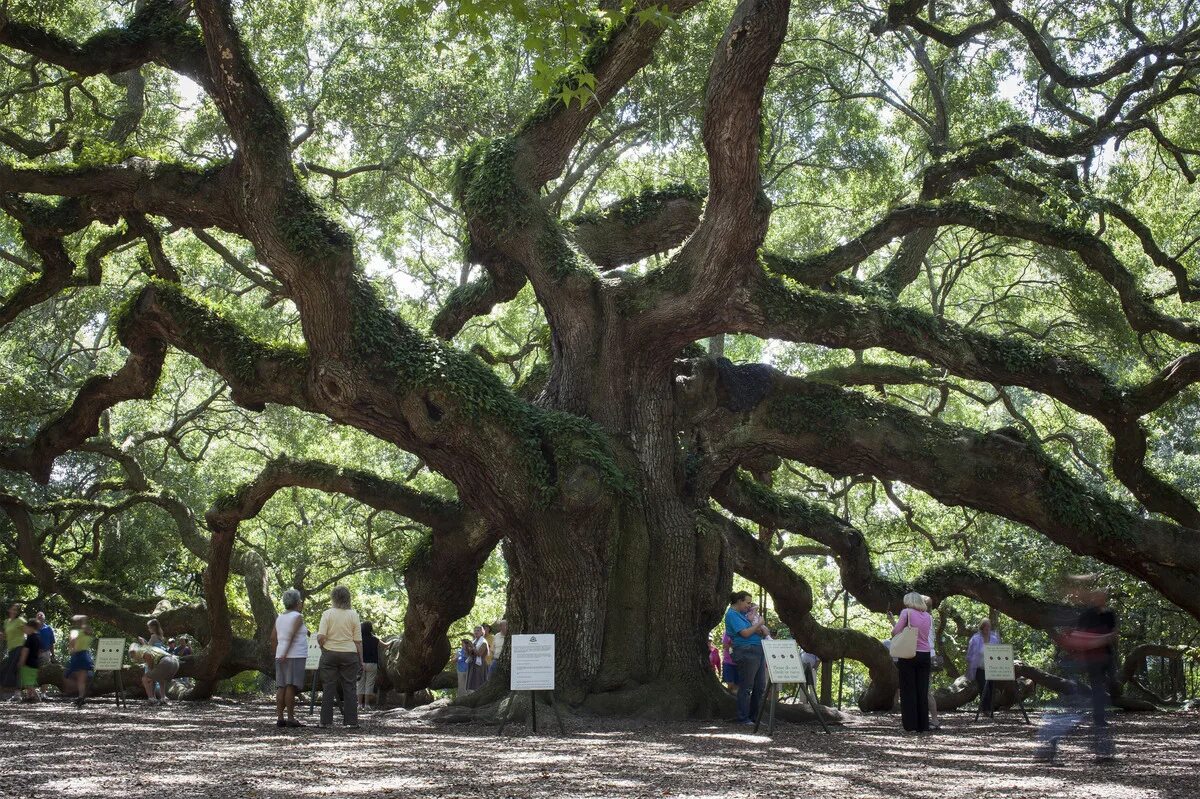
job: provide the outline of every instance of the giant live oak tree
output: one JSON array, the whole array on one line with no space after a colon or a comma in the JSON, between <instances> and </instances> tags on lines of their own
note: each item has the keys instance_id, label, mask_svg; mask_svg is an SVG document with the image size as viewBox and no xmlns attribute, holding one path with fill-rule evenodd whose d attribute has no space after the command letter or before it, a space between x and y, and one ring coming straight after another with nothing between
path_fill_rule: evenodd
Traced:
<instances>
[{"instance_id":1,"label":"giant live oak tree","mask_svg":"<svg viewBox=\"0 0 1200 799\"><path fill-rule=\"evenodd\" d=\"M478 569L500 541L509 567L508 616L513 631L556 633L560 691L569 702L598 712L708 716L725 699L706 667L706 642L723 609L734 571L764 586L801 644L822 656L862 660L873 677L863 707L889 706L896 676L884 649L869 635L820 625L809 586L774 544L781 530L807 538L837 563L845 589L873 611L897 610L905 590L971 597L1038 627L1053 605L970 563L944 563L907 582L880 576L861 530L814 501L770 487L783 466L877 482L911 516L893 486L1025 526L1059 545L1135 576L1200 619L1200 510L1147 431L1146 421L1191 393L1200 372L1200 328L1189 306L1200 294L1189 273L1192 221L1143 215L1112 188L1116 144L1163 183L1193 180L1200 26L1190 5L1095 7L1085 24L1002 2L898 3L878 11L848 3L844 32L876 53L872 58L806 27L825 7L753 0L715 9L696 2L605 4L578 29L579 60L509 128L461 151L450 184L465 256L464 279L421 330L367 275L360 242L309 181L315 175L345 182L370 169L412 183L389 163L332 168L298 156L315 123L287 117L281 100L241 31L248 9L220 0L142 0L119 23L74 34L45 25L21 5L0 13L5 62L34 78L13 91L43 98L20 130L3 128L2 205L23 252L5 255L15 281L0 306L3 326L62 296L105 286L105 258L133 246L144 253L136 280L109 316L124 363L81 382L73 401L0 447L0 468L46 483L67 453L92 452L122 466L120 486L94 484L88 495L119 489L129 504L152 503L172 515L184 546L206 560L202 684L261 660L272 613L261 556L235 544L239 527L283 488L337 492L426 527L424 543L400 564L409 598L404 640L389 652L389 673L406 691L425 686L447 661L446 627L471 608ZM331 463L274 457L249 484L225 487L200 524L105 436L105 415L122 403L155 397L169 352L186 352L222 379L238 407L260 413L275 405L326 418L405 451L454 486L453 500ZM667 181L573 215L563 208L625 135L634 147L642 122L621 97L651 65L671 28L702 12L727 16L724 32L705 41L707 69L698 117L706 179L696 186ZM870 218L828 220L774 246L775 216L806 202L804 183L788 182L782 137L804 138L823 104L843 108L866 99L891 107L917 143L892 171L900 190ZM145 110L145 72L153 65L193 81L220 113L208 123L231 142L224 158L193 152L178 160L125 147ZM1051 312L992 325L960 320L944 306L962 272L996 273L999 317L1022 282L1001 276L1007 246L1078 290L1066 323ZM293 314L300 334L272 339L210 301L163 238L187 230L257 291ZM143 620L46 561L35 517L90 509L34 504L11 491L0 495L23 567L42 586L126 629ZM544 322L546 368L509 382L494 352L455 345L468 324L531 291ZM730 333L856 354L852 364L804 370L712 358ZM964 117L971 96L1001 91L955 75L956 64L994 56L1013 61L1008 80L1030 83L1035 107ZM1071 437L1039 436L1011 392L1040 396L1102 429L1109 462L1098 467ZM112 83L101 135L74 140L48 94L61 90L68 113L89 79ZM246 578L259 648L232 635L226 589L231 572ZM981 418L944 413L960 397L1003 406L1022 426L988 430ZM1115 324L1143 349L1121 361L1069 343L1107 336ZM908 99L892 87L885 56L891 50L918 75ZM912 297L937 272L943 281L930 308ZM247 266L224 241L245 241L264 271ZM932 405L905 400L911 387L941 398ZM948 246L957 269L933 269ZM976 235L982 255L954 242Z\"/></svg>"}]
</instances>

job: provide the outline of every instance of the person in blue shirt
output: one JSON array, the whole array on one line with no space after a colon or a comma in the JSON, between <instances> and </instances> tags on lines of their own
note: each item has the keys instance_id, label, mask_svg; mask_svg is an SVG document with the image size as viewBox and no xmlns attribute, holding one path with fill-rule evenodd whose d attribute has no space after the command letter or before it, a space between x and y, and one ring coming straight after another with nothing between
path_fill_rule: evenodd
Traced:
<instances>
[{"instance_id":1,"label":"person in blue shirt","mask_svg":"<svg viewBox=\"0 0 1200 799\"><path fill-rule=\"evenodd\" d=\"M458 683L458 696L466 696L469 692L467 688L467 678L469 658L473 652L473 647L470 639L462 638L460 644L456 658L456 667Z\"/></svg>"},{"instance_id":2,"label":"person in blue shirt","mask_svg":"<svg viewBox=\"0 0 1200 799\"><path fill-rule=\"evenodd\" d=\"M725 615L726 632L733 641L732 656L737 668L740 680L737 693L737 723L745 725L753 725L757 716L766 691L767 675L762 645L762 638L770 634L763 620L752 621L746 615L752 604L752 595L744 590L730 594L730 606Z\"/></svg>"},{"instance_id":3,"label":"person in blue shirt","mask_svg":"<svg viewBox=\"0 0 1200 799\"><path fill-rule=\"evenodd\" d=\"M40 640L40 646L41 650L39 663L46 666L52 662L53 652L56 641L56 637L54 629L46 622L44 612L38 612L35 617L39 623L38 635Z\"/></svg>"}]
</instances>

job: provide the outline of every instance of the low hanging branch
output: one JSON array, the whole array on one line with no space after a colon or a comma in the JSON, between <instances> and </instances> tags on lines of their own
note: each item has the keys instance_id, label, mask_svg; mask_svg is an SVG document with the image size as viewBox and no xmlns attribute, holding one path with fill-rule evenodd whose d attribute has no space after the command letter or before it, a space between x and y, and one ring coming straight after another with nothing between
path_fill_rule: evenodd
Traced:
<instances>
[{"instance_id":1,"label":"low hanging branch","mask_svg":"<svg viewBox=\"0 0 1200 799\"><path fill-rule=\"evenodd\" d=\"M407 561L401 568L408 597L403 636L389 647L384 663L391 687L405 693L425 689L450 659L450 647L446 634L450 624L469 612L475 601L478 571L497 544L500 537L457 502L428 494L365 472L314 461L299 461L281 457L269 462L254 480L215 502L205 516L214 539L233 540L240 523L257 515L273 495L285 487L303 487L345 495L376 509L389 511L429 526L429 533L413 544Z\"/></svg>"},{"instance_id":2,"label":"low hanging branch","mask_svg":"<svg viewBox=\"0 0 1200 799\"><path fill-rule=\"evenodd\" d=\"M891 709L898 684L898 675L894 664L881 642L855 630L822 627L811 615L813 600L810 586L789 567L772 554L768 548L734 522L714 512L705 513L706 521L721 531L731 552L734 570L763 587L771 594L776 610L801 645L825 661L846 657L862 662L869 670L871 682L859 699L859 707L865 711Z\"/></svg>"},{"instance_id":3,"label":"low hanging branch","mask_svg":"<svg viewBox=\"0 0 1200 799\"><path fill-rule=\"evenodd\" d=\"M965 596L1000 610L1010 617L1036 628L1050 628L1064 608L1015 589L998 576L962 564L950 563L929 568L913 580L903 583L879 577L874 568L865 538L859 530L828 512L794 495L782 495L742 475L732 475L712 493L724 508L737 515L774 528L784 529L826 545L837 559L843 586L865 607L879 613L898 613L903 607L903 596L912 590L931 597L936 605L948 596Z\"/></svg>"}]
</instances>

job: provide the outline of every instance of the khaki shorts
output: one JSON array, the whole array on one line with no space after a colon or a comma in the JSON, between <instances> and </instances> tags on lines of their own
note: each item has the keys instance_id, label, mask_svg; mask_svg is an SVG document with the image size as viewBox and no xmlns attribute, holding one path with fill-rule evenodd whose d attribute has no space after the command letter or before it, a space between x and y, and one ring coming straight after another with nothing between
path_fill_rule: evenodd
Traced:
<instances>
[{"instance_id":1,"label":"khaki shorts","mask_svg":"<svg viewBox=\"0 0 1200 799\"><path fill-rule=\"evenodd\" d=\"M378 669L378 663L364 663L362 672L357 683L357 693L360 695L373 695L375 692L375 686Z\"/></svg>"},{"instance_id":2,"label":"khaki shorts","mask_svg":"<svg viewBox=\"0 0 1200 799\"><path fill-rule=\"evenodd\" d=\"M162 658L154 668L148 670L147 674L153 681L164 685L170 681L178 672L180 664L179 660L175 656L169 655Z\"/></svg>"}]
</instances>

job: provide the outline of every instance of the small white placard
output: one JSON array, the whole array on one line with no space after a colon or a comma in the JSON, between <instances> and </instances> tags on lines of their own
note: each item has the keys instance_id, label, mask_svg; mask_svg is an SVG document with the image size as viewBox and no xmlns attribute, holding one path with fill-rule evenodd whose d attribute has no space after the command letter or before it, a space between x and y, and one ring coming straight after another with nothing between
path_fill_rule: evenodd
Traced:
<instances>
[{"instance_id":1,"label":"small white placard","mask_svg":"<svg viewBox=\"0 0 1200 799\"><path fill-rule=\"evenodd\" d=\"M537 634L535 635L512 635L509 640L512 648L511 661L510 690L521 691L555 690L555 636L551 634Z\"/></svg>"},{"instance_id":2,"label":"small white placard","mask_svg":"<svg viewBox=\"0 0 1200 799\"><path fill-rule=\"evenodd\" d=\"M985 679L989 681L1015 681L1015 672L1012 645L1001 644L984 645L984 663Z\"/></svg>"},{"instance_id":3,"label":"small white placard","mask_svg":"<svg viewBox=\"0 0 1200 799\"><path fill-rule=\"evenodd\" d=\"M126 638L99 638L95 660L95 667L97 671L118 671L122 669L126 646Z\"/></svg>"},{"instance_id":4,"label":"small white placard","mask_svg":"<svg viewBox=\"0 0 1200 799\"><path fill-rule=\"evenodd\" d=\"M772 684L795 683L806 683L806 677L796 640L785 639L783 640L762 640L762 647L767 666L769 679Z\"/></svg>"},{"instance_id":5,"label":"small white placard","mask_svg":"<svg viewBox=\"0 0 1200 799\"><path fill-rule=\"evenodd\" d=\"M308 670L317 670L320 664L321 650L317 642L317 636L309 636L305 669Z\"/></svg>"}]
</instances>

